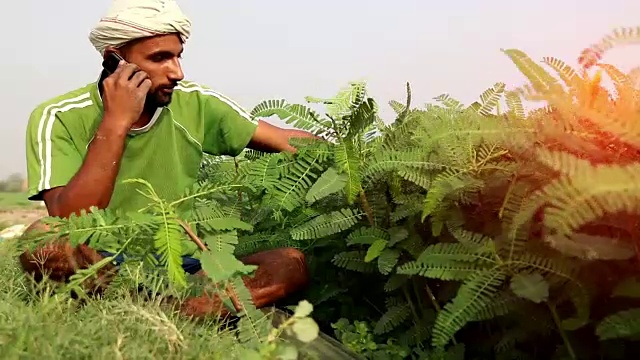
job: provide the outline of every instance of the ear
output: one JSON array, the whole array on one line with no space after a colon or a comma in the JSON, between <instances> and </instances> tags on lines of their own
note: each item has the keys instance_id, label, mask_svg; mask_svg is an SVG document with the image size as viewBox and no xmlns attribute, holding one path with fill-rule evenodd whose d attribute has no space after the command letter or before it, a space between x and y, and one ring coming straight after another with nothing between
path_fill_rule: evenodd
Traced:
<instances>
[{"instance_id":1,"label":"ear","mask_svg":"<svg viewBox=\"0 0 640 360\"><path fill-rule=\"evenodd\" d=\"M111 53L116 53L121 56L124 57L120 50L112 46L108 46L107 48L106 46L103 56L103 60L107 58Z\"/></svg>"}]
</instances>

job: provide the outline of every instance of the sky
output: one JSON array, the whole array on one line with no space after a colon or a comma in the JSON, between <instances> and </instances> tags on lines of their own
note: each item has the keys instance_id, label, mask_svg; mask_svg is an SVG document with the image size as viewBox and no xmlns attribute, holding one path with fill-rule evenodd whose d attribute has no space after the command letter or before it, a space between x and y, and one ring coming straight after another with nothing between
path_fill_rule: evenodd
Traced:
<instances>
[{"instance_id":1,"label":"sky","mask_svg":"<svg viewBox=\"0 0 640 360\"><path fill-rule=\"evenodd\" d=\"M425 104L442 93L447 93L468 104L476 100L482 91L499 81L513 89L526 80L500 48L519 48L537 61L546 56L557 57L575 67L581 50L618 28L640 26L640 2L629 0L536 0L527 1L489 0L477 1L375 0L345 1L241 0L227 1L177 0L192 22L192 36L186 44L183 65L186 78L209 86L230 97L249 110L264 99L281 98L294 103L304 102L304 96L329 97L353 80L366 80L370 93L381 105L381 115L389 121L394 113L387 105L389 100L405 100L405 82L411 82L413 105ZM0 90L2 109L0 140L0 178L16 172L25 174L25 131L29 113L41 102L96 80L100 70L101 57L88 40L88 33L111 4L110 0L64 0L60 1L23 0L12 3L13 11L6 10L3 20L5 35L0 43L0 65L5 84ZM628 70L640 64L640 44L611 50L602 60Z\"/></svg>"}]
</instances>

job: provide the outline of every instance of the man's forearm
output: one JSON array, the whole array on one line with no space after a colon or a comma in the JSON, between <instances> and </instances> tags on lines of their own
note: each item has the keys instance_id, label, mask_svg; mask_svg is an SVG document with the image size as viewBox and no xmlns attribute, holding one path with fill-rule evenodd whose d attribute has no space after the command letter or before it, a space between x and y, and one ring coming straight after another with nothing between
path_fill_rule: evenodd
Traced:
<instances>
[{"instance_id":1,"label":"man's forearm","mask_svg":"<svg viewBox=\"0 0 640 360\"><path fill-rule=\"evenodd\" d=\"M292 138L320 138L306 131L297 129L290 129L280 128L260 120L258 128L248 147L252 149L267 152L283 152L281 151L295 152L297 149L289 144L289 140Z\"/></svg>"},{"instance_id":2,"label":"man's forearm","mask_svg":"<svg viewBox=\"0 0 640 360\"><path fill-rule=\"evenodd\" d=\"M45 199L51 216L66 217L74 213L79 214L81 210L88 209L93 206L102 209L107 207L111 199L123 152L127 131L103 119L88 148L87 154L80 169L66 186L60 189L53 189L52 194L45 194Z\"/></svg>"}]
</instances>

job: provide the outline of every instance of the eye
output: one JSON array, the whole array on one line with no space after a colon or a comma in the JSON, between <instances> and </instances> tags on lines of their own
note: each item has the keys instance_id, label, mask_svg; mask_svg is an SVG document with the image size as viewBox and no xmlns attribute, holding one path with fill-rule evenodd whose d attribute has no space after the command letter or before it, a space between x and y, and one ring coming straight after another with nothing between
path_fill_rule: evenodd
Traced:
<instances>
[{"instance_id":1,"label":"eye","mask_svg":"<svg viewBox=\"0 0 640 360\"><path fill-rule=\"evenodd\" d=\"M155 54L148 58L153 62L162 62L170 60L177 57L178 59L182 59L182 54L175 55L170 53L157 53L159 54Z\"/></svg>"},{"instance_id":2,"label":"eye","mask_svg":"<svg viewBox=\"0 0 640 360\"><path fill-rule=\"evenodd\" d=\"M151 60L154 62L161 62L165 60L166 58L167 57L161 54L159 54L157 55L152 56Z\"/></svg>"}]
</instances>

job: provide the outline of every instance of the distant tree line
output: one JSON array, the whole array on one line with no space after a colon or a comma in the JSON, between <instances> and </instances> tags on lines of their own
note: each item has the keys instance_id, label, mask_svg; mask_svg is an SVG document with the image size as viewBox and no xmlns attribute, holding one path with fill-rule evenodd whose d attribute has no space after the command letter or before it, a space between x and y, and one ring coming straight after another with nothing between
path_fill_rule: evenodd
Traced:
<instances>
[{"instance_id":1,"label":"distant tree line","mask_svg":"<svg viewBox=\"0 0 640 360\"><path fill-rule=\"evenodd\" d=\"M10 175L3 180L0 181L0 192L24 192L24 187L25 179L23 175L18 173L15 173Z\"/></svg>"}]
</instances>

